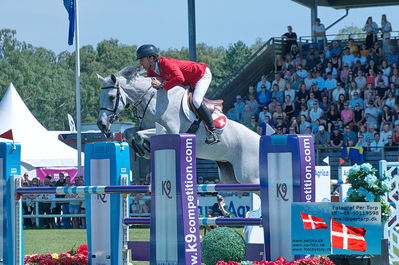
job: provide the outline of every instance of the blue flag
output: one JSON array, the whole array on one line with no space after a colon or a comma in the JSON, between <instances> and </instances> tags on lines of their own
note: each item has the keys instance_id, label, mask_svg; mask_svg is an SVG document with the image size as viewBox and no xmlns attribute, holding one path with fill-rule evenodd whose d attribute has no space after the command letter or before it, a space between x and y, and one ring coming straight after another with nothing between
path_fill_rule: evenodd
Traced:
<instances>
[{"instance_id":1,"label":"blue flag","mask_svg":"<svg viewBox=\"0 0 399 265\"><path fill-rule=\"evenodd\" d=\"M74 32L75 26L75 0L63 0L64 4L65 7L69 15L68 17L69 19L69 28L68 43L69 45L73 45Z\"/></svg>"}]
</instances>

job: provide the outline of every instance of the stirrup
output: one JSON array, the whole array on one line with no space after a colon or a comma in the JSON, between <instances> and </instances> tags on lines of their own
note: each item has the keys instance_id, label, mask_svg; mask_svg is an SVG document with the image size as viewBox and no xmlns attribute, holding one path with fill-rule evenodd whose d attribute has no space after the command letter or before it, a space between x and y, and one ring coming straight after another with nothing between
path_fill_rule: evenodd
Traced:
<instances>
[{"instance_id":1,"label":"stirrup","mask_svg":"<svg viewBox=\"0 0 399 265\"><path fill-rule=\"evenodd\" d=\"M207 136L205 140L205 143L211 145L216 144L216 143L220 142L220 140L216 133L212 131L208 131L207 134ZM209 138L210 135L212 138L212 140L210 139Z\"/></svg>"}]
</instances>

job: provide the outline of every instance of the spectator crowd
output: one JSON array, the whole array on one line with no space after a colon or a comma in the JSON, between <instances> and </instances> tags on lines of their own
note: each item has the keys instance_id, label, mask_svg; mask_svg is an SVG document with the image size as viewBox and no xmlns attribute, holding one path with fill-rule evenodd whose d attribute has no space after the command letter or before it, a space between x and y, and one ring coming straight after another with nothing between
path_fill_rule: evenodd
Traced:
<instances>
[{"instance_id":1,"label":"spectator crowd","mask_svg":"<svg viewBox=\"0 0 399 265\"><path fill-rule=\"evenodd\" d=\"M362 40L355 40L350 37L346 40L337 40L327 43L324 26L317 18L313 26L313 42L298 46L297 37L291 26L288 26L288 32L281 37L285 40L285 50L275 56L274 77L263 75L258 83L250 86L245 96L237 95L235 102L226 113L229 119L239 122L261 135L266 133L267 124L274 128L277 134L310 134L314 136L316 146L327 147L360 146L377 152L383 149L390 151L398 150L399 140L399 41L391 38L392 27L383 14L380 28L369 16L363 28L366 38Z\"/></svg>"}]
</instances>

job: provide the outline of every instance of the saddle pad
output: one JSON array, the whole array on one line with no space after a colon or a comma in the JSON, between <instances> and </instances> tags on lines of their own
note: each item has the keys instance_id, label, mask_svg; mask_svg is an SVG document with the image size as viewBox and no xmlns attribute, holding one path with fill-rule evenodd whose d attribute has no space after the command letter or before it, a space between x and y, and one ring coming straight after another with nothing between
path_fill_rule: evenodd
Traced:
<instances>
[{"instance_id":1,"label":"saddle pad","mask_svg":"<svg viewBox=\"0 0 399 265\"><path fill-rule=\"evenodd\" d=\"M212 118L213 118L216 129L223 130L227 124L227 116L221 112L217 109L215 109L215 110L212 114ZM195 114L191 111L188 105L188 90L187 90L182 99L182 106L183 112L187 118L188 119L192 122L193 122L198 119L197 118Z\"/></svg>"}]
</instances>

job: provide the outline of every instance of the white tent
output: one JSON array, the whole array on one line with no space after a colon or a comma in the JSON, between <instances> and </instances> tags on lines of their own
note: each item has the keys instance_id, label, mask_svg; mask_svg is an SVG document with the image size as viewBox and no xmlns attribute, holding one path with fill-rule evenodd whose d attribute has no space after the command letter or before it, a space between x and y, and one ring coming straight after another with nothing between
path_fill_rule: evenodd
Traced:
<instances>
[{"instance_id":1,"label":"white tent","mask_svg":"<svg viewBox=\"0 0 399 265\"><path fill-rule=\"evenodd\" d=\"M57 135L51 133L39 123L29 110L16 90L12 82L0 102L0 134L12 129L14 141L21 144L21 162L26 171L30 171L35 168L46 167L66 167L77 166L77 151L58 140ZM3 142L10 140L0 138Z\"/></svg>"}]
</instances>

